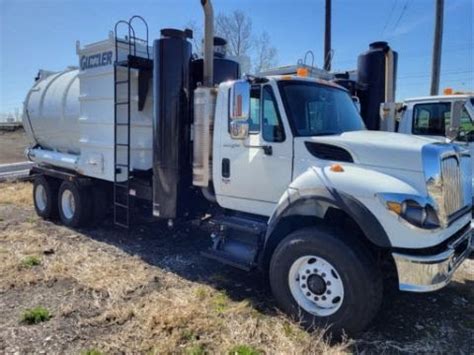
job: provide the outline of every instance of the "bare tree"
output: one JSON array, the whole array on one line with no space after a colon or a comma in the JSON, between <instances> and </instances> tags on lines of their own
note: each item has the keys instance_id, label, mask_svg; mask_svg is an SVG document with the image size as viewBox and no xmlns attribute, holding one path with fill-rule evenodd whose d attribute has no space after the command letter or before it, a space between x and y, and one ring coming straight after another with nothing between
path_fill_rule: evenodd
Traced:
<instances>
[{"instance_id":1,"label":"bare tree","mask_svg":"<svg viewBox=\"0 0 474 355\"><path fill-rule=\"evenodd\" d=\"M215 17L215 35L222 37L227 40L227 54L236 58L240 62L242 73L250 73L253 64L254 72L262 71L271 67L277 63L277 49L271 45L269 35L265 30L256 38L252 32L252 19L242 11L236 10L229 14L220 14ZM201 55L202 51L203 29L196 22L192 21L185 26L193 31L193 41L194 52Z\"/></svg>"},{"instance_id":2,"label":"bare tree","mask_svg":"<svg viewBox=\"0 0 474 355\"><path fill-rule=\"evenodd\" d=\"M254 73L258 73L265 70L275 66L277 63L277 49L271 45L270 36L265 30L254 42L254 50L255 54L254 59Z\"/></svg>"},{"instance_id":3,"label":"bare tree","mask_svg":"<svg viewBox=\"0 0 474 355\"><path fill-rule=\"evenodd\" d=\"M186 24L186 28L187 28L193 31L193 35L192 42L194 49L195 53L199 55L202 55L203 37L203 32L202 27L198 25L195 21L191 21Z\"/></svg>"},{"instance_id":4,"label":"bare tree","mask_svg":"<svg viewBox=\"0 0 474 355\"><path fill-rule=\"evenodd\" d=\"M245 55L249 55L249 52L252 46L252 21L243 11L235 10L230 15L220 14L215 18L215 30L217 35L225 38L228 42L227 50L229 54L237 57Z\"/></svg>"}]
</instances>

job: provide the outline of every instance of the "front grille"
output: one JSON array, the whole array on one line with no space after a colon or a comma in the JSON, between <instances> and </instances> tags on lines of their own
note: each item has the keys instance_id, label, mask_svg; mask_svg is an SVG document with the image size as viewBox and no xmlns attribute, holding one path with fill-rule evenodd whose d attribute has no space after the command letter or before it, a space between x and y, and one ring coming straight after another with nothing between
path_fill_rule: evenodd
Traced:
<instances>
[{"instance_id":1,"label":"front grille","mask_svg":"<svg viewBox=\"0 0 474 355\"><path fill-rule=\"evenodd\" d=\"M444 200L444 206L447 216L451 216L464 207L464 198L463 194L464 190L463 185L463 181L459 162L457 156L450 156L445 158L441 162L441 172Z\"/></svg>"}]
</instances>

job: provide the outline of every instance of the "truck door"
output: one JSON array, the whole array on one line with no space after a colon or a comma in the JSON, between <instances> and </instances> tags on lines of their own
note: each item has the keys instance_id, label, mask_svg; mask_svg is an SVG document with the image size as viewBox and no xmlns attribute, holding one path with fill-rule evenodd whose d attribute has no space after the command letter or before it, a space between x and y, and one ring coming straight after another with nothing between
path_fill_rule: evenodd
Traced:
<instances>
[{"instance_id":1,"label":"truck door","mask_svg":"<svg viewBox=\"0 0 474 355\"><path fill-rule=\"evenodd\" d=\"M220 164L220 169L215 169L214 174L219 171L219 176L213 176L215 185L219 203L224 207L231 205L237 209L259 214L269 215L291 181L293 152L292 138L280 99L271 84L253 85L251 89L249 128L249 136L244 140L232 140L229 134L221 134L220 162L214 162Z\"/></svg>"}]
</instances>

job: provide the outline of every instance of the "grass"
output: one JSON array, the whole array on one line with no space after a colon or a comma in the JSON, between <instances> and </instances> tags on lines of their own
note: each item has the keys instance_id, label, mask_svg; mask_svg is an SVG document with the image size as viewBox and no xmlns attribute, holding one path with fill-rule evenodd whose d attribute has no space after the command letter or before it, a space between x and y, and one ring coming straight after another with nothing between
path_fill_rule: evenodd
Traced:
<instances>
[{"instance_id":1,"label":"grass","mask_svg":"<svg viewBox=\"0 0 474 355\"><path fill-rule=\"evenodd\" d=\"M251 346L247 345L239 345L232 347L229 351L229 355L258 355L262 354L260 351Z\"/></svg>"},{"instance_id":2,"label":"grass","mask_svg":"<svg viewBox=\"0 0 474 355\"><path fill-rule=\"evenodd\" d=\"M33 206L32 197L32 184L28 182L10 182L8 183L2 183L0 189L0 203L8 205Z\"/></svg>"},{"instance_id":3,"label":"grass","mask_svg":"<svg viewBox=\"0 0 474 355\"><path fill-rule=\"evenodd\" d=\"M203 355L207 353L204 346L199 344L198 345L194 345L187 348L186 349L185 353L188 355Z\"/></svg>"},{"instance_id":4,"label":"grass","mask_svg":"<svg viewBox=\"0 0 474 355\"><path fill-rule=\"evenodd\" d=\"M15 188L18 195L30 196L31 188L30 184L0 184L0 218L16 221L0 229L0 289L8 293L20 292L51 300L50 309L55 309L54 319L60 324L54 342L67 352L91 355L125 352L138 353L228 354L231 350L240 355L267 353L291 354L300 353L324 353L339 354L345 351L346 343L331 346L316 335L305 332L283 315L258 311L248 300L235 300L228 291L219 290L211 283L191 280L171 271L147 261L139 255L130 255L121 248L65 227L43 222L39 219L36 224L24 223L35 215L30 202L20 215L3 203L4 186ZM34 324L51 319L50 311L42 307L25 310L21 320L27 324ZM26 266L41 263L41 272L30 272L23 267L18 267L18 255L40 255L41 251L50 247L55 251L45 262L37 257L23 259ZM66 327L74 327L80 338L94 336L94 348L81 353L84 345L75 341L69 342L67 335L71 330ZM37 327L31 336L38 344L31 352L39 352L43 340L47 335L42 327ZM21 309L30 308L31 297L20 297L15 306ZM124 244L129 243L125 237L116 235L116 230L102 230L103 238L124 238ZM20 338L7 340L7 345L25 350ZM158 230L154 230L155 235L168 249L173 246ZM13 188L8 197L13 202ZM75 317L73 322L65 321L69 317Z\"/></svg>"},{"instance_id":5,"label":"grass","mask_svg":"<svg viewBox=\"0 0 474 355\"><path fill-rule=\"evenodd\" d=\"M100 355L104 354L100 351L96 349L89 349L87 350L86 350L82 352L81 351L81 355Z\"/></svg>"},{"instance_id":6,"label":"grass","mask_svg":"<svg viewBox=\"0 0 474 355\"><path fill-rule=\"evenodd\" d=\"M21 265L26 268L31 268L35 266L37 266L41 264L41 259L37 256L27 256L21 261Z\"/></svg>"},{"instance_id":7,"label":"grass","mask_svg":"<svg viewBox=\"0 0 474 355\"><path fill-rule=\"evenodd\" d=\"M229 299L226 293L222 291L220 292L219 292L213 296L213 302L214 308L217 313L221 313L225 312L229 305Z\"/></svg>"},{"instance_id":8,"label":"grass","mask_svg":"<svg viewBox=\"0 0 474 355\"><path fill-rule=\"evenodd\" d=\"M39 323L48 321L52 316L49 311L45 308L41 306L39 306L34 308L25 310L22 315L21 320L23 323L30 324L37 324Z\"/></svg>"}]
</instances>

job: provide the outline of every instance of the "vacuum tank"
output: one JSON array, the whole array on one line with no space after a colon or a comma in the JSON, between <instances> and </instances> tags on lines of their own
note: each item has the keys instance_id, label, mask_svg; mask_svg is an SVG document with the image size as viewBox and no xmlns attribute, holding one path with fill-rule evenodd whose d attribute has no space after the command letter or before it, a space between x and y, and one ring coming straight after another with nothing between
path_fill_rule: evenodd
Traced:
<instances>
[{"instance_id":1,"label":"vacuum tank","mask_svg":"<svg viewBox=\"0 0 474 355\"><path fill-rule=\"evenodd\" d=\"M24 126L31 144L34 145L38 144L46 149L56 150L68 153L79 154L80 150L79 143L79 125L78 121L80 114L78 68L69 68L62 72L55 73L40 71L34 86L29 92L24 103Z\"/></svg>"},{"instance_id":2,"label":"vacuum tank","mask_svg":"<svg viewBox=\"0 0 474 355\"><path fill-rule=\"evenodd\" d=\"M114 35L112 31L107 39L82 46L77 42L78 67L70 67L60 72L40 71L24 102L23 123L30 142L28 153L29 159L37 163L45 163L72 170L88 176L110 181L114 179L114 64L116 47L119 53L119 60L125 59L129 51L127 43L116 46ZM138 170L148 170L152 168L152 98L150 89L142 110L138 106L138 70L131 69L131 123L130 168ZM137 56L146 56L146 46L137 43ZM118 95L120 100L124 100L125 94L119 90Z\"/></svg>"}]
</instances>

